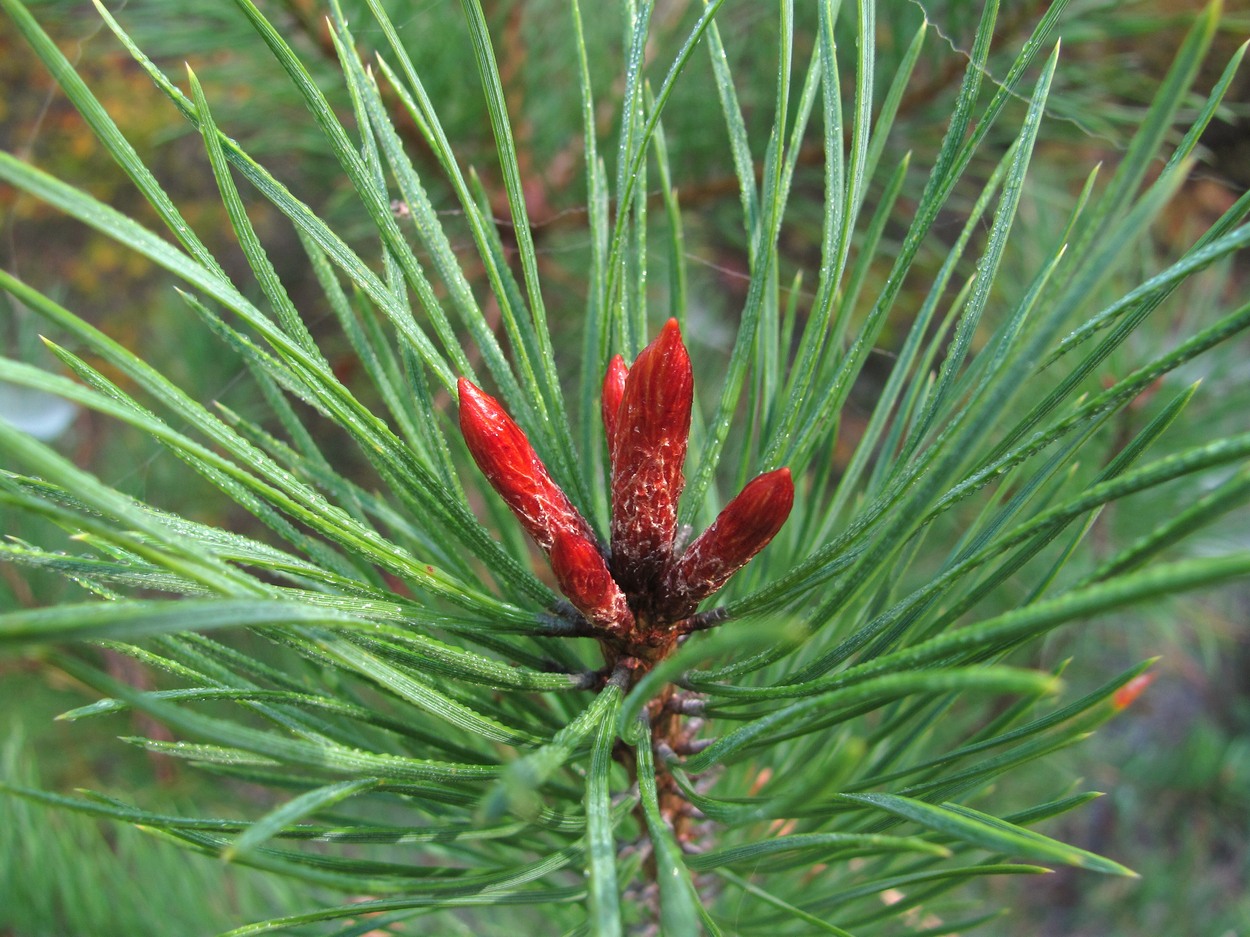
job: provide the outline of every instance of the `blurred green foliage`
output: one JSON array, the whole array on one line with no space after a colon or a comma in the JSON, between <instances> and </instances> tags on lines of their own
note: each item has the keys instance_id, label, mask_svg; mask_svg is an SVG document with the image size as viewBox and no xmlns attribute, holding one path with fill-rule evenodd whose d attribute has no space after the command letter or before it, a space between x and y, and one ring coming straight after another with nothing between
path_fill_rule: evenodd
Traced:
<instances>
[{"instance_id":1,"label":"blurred green foliage","mask_svg":"<svg viewBox=\"0 0 1250 937\"><path fill-rule=\"evenodd\" d=\"M1078 689L1147 656L1164 655L1154 687L1094 741L1037 770L1060 776L1083 773L1108 796L1091 810L1046 829L1085 848L1124 857L1143 875L1142 881L1094 881L1069 870L1040 885L1003 880L988 887L995 898L1018 907L1009 932L1020 937L1173 934L1218 937L1250 932L1250 633L1244 592L1214 602L1178 601L1051 638L1048 656L1070 652L1075 664L1064 677ZM291 906L284 884L201 861L190 881L160 841L3 797L0 801L0 925L19 937L75 933L146 935L199 933ZM3 263L149 358L164 362L170 377L202 399L221 399L246 416L255 402L236 389L239 371L145 263L31 200L0 189L4 221ZM1114 160L1139 118L1186 17L1167 3L1075 3L1058 78L1042 143L1060 155L1031 177L1019 223L1042 249L1091 163ZM567 89L574 87L561 2L489 4L539 252L555 328L576 331L588 255L579 114ZM346 185L313 137L316 129L268 56L253 51L252 32L230 5L134 0L121 12L139 43L159 60L189 59L210 90L220 121L330 220L346 199ZM34 8L75 53L79 68L210 245L242 267L200 146L80 2L44 0ZM679 86L667 139L683 204L692 296L713 310L737 308L746 290L746 239L711 78L704 69ZM1 671L0 722L10 737L4 760L7 777L59 789L79 776L125 775L129 791L150 768L145 755L97 751L88 731L48 721L48 716L85 700L36 661ZM11 30L0 41L0 137L56 175L77 180L96 196L143 219L145 209ZM481 171L497 215L506 211L476 77L463 57L462 18L452 4L387 2L464 163ZM890 146L932 153L958 83L976 3L881 3L882 75L926 11L950 44L930 43ZM65 445L108 482L197 520L219 524L222 502L143 436L84 413ZM1138 269L1156 270L1187 236L1245 189L1246 95L1233 95L1198 174L1161 224ZM772 7L737 3L720 19L751 140L766 140L775 70ZM782 279L819 264L821 168L819 145L796 175L795 214L784 236ZM330 94L343 94L315 3L263 3L313 63L321 62ZM262 206L253 219L298 303L314 301L317 287L296 275L306 264L292 231ZM588 38L595 87L607 89L620 70L618 17L591 16ZM0 565L0 604L43 604L64 587L47 577ZM191 802L209 812L216 800L212 782L180 772L154 781L152 795L161 803ZM1183 378L1232 387L1248 381L1245 343L1228 347ZM1187 284L1187 304L1196 311L1212 296L1246 290L1247 270L1229 264ZM862 419L908 323L899 322L853 398L847 422ZM1216 391L1187 417L1211 427L1244 428L1244 411ZM1250 25L1250 13L1230 1L1212 60L1221 66ZM1137 343L1161 342L1178 323L1159 320L1105 364L1108 379L1124 375ZM698 4L672 3L657 12L657 42L685 32ZM1130 501L1107 509L1109 543L1128 543L1141 533ZM800 7L795 61L811 56L813 11ZM1111 431L1128 438L1154 414L1146 398ZM1000 25L1004 33L1027 28L1042 4L1022 2ZM1244 513L1205 535L1245 542ZM326 352L337 369L354 367L343 342ZM3 323L5 339L27 340L17 315ZM5 516L6 532L37 541L37 534ZM917 305L928 285L917 275L911 289ZM885 266L868 271L868 291L885 275ZM85 923L107 919L117 926L107 933ZM1035 270L1025 251L1007 260ZM606 129L620 116L606 111L598 117ZM365 45L378 39L364 28L356 38ZM434 193L435 205L451 204L448 192ZM958 232L958 204L945 226ZM730 336L700 335L710 347Z\"/></svg>"}]
</instances>

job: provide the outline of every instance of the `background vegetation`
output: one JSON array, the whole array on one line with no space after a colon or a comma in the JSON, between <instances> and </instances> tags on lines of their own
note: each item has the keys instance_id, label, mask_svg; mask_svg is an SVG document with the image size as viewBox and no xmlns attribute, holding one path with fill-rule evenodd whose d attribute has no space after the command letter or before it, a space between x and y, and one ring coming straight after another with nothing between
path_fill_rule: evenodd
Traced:
<instances>
[{"instance_id":1,"label":"background vegetation","mask_svg":"<svg viewBox=\"0 0 1250 937\"><path fill-rule=\"evenodd\" d=\"M1064 676L1073 698L1145 659L1161 657L1147 694L1092 739L1014 773L1007 804L1040 803L1077 777L1107 796L1044 827L1048 834L1133 866L1141 880L1104 879L1072 868L1039 880L990 879L972 899L1015 908L1010 924L994 919L968 934L1240 934L1250 926L1250 629L1244 590L1213 596L1170 598L1058 632L1028 653L1044 669L1070 657ZM307 892L284 881L208 860L191 861L159 839L10 797L0 799L0 926L17 935L203 933L307 907ZM1102 161L1106 179L1128 149L1194 16L1166 3L1072 3L1059 30L1064 43L1000 279L1005 304L1047 258L1092 166ZM514 130L537 258L561 364L577 361L592 257L577 71L565 2L485 4ZM270 405L248 374L145 261L13 188L3 188L3 266L154 363L199 401L220 401L247 419L264 420ZM189 60L221 125L354 244L374 234L297 94L234 5L138 1L118 12L138 44L173 76ZM226 813L240 802L268 805L259 790L116 744L115 735L173 738L149 716L126 716L130 723L52 722L52 716L96 698L41 656L1 662L4 778L56 791L90 786L159 812ZM654 250L650 279L663 294L680 274L697 335L696 379L723 366L750 284L749 239L713 75L702 58L676 87L666 112L665 143L682 210L684 267ZM247 272L195 129L180 120L86 4L47 0L31 6L236 282ZM0 34L0 134L4 147L151 226L155 219L7 22ZM878 76L893 75L925 15L932 26L880 161L893 167L908 153L926 166L939 148L971 50L981 4L890 1L877 6ZM1238 75L1202 142L1194 168L1102 291L1115 297L1171 262L1247 191L1246 79ZM477 169L493 217L510 216L460 8L394 1L387 4L463 166ZM117 489L208 525L255 534L259 525L144 434L82 409L57 446ZM1199 379L1204 383L1168 436L1169 451L1245 431L1250 395L1247 343L1239 337L1180 370L1116 415L1101 431L1111 453L1142 431L1179 389ZM717 20L757 168L764 165L777 81L777 16L772 4L727 4ZM1146 320L1096 375L1106 384L1245 301L1246 262L1238 256L1190 280L1165 314ZM355 352L324 303L298 238L273 208L249 199L248 212L284 283L335 373L374 407ZM781 295L806 307L821 260L824 152L816 124L800 147L778 254ZM938 221L897 304L915 314L995 166L1015 138L1028 107L1028 89L1009 108ZM352 108L318 3L276 0L259 5L284 32L342 116ZM1103 509L1086 541L1093 561L1111 556L1193 502L1193 485L1176 484ZM888 322L844 409L834 471L845 471L913 321L902 313ZM592 85L603 95L596 122L605 141L621 119L621 20L585 11ZM451 192L442 188L437 156L401 116L397 128L429 187L470 284L483 293L487 279ZM1177 143L1250 29L1250 13L1229 2L1219 13L1210 51L1168 137ZM78 599L79 588L43 570L2 564L0 603L13 610ZM926 176L906 176L878 252L863 266L863 296L881 290ZM986 73L1000 79L1047 4L1020 3L1002 11ZM1203 557L1246 548L1247 512L1237 509L1204 529L1176 555ZM698 14L697 4L669 3L655 9L650 52L666 63ZM17 357L49 366L36 337L43 327L10 305L2 329ZM815 3L795 9L794 62L806 65L817 36ZM20 541L45 542L53 532L45 521L5 509L3 530ZM105 657L108 674L144 688L152 676L119 654ZM365 460L336 447L338 471L367 478ZM383 42L364 16L349 17L362 48ZM665 228L662 195L652 179L649 226ZM243 636L232 643L262 656L264 646ZM1021 597L1008 589L993 601L1005 610ZM924 933L933 922L903 919L909 933ZM483 921L466 917L464 933L486 933ZM323 448L340 438L312 424ZM705 379L707 413L718 382ZM562 373L575 400L572 363Z\"/></svg>"}]
</instances>

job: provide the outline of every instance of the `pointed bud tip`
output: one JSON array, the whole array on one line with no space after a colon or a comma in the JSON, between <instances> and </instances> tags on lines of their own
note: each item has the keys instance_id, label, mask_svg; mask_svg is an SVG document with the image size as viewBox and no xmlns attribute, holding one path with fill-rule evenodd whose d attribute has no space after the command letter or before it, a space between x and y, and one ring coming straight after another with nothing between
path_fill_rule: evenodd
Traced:
<instances>
[{"instance_id":1,"label":"pointed bud tip","mask_svg":"<svg viewBox=\"0 0 1250 937\"><path fill-rule=\"evenodd\" d=\"M474 444L473 437L485 430L487 426L495 424L502 420L509 424L513 423L497 400L487 394L466 378L461 376L457 382L458 403L460 428L471 448Z\"/></svg>"},{"instance_id":2,"label":"pointed bud tip","mask_svg":"<svg viewBox=\"0 0 1250 937\"><path fill-rule=\"evenodd\" d=\"M745 497L746 503L751 503L757 508L765 506L763 502L770 502L769 506L773 514L780 517L776 521L778 530L792 507L794 495L794 485L791 473L788 466L759 475L746 485L740 497Z\"/></svg>"},{"instance_id":3,"label":"pointed bud tip","mask_svg":"<svg viewBox=\"0 0 1250 937\"><path fill-rule=\"evenodd\" d=\"M760 475L757 480L762 480L767 479L770 484L774 484L780 487L787 487L792 490L794 486L792 475L789 467L783 467Z\"/></svg>"},{"instance_id":4,"label":"pointed bud tip","mask_svg":"<svg viewBox=\"0 0 1250 937\"><path fill-rule=\"evenodd\" d=\"M463 406L467 401L473 403L480 403L485 396L484 392L465 377L463 375L457 379L457 391L459 403Z\"/></svg>"},{"instance_id":5,"label":"pointed bud tip","mask_svg":"<svg viewBox=\"0 0 1250 937\"><path fill-rule=\"evenodd\" d=\"M680 325L675 317L670 317L666 322L652 344L656 347L662 349L667 353L671 353L679 348L682 354L687 353Z\"/></svg>"},{"instance_id":6,"label":"pointed bud tip","mask_svg":"<svg viewBox=\"0 0 1250 937\"><path fill-rule=\"evenodd\" d=\"M632 374L635 370L650 371L656 368L662 369L672 376L687 382L691 380L689 356L684 342L679 324L676 318L669 318L658 335L642 351L635 360L632 367L626 370Z\"/></svg>"},{"instance_id":7,"label":"pointed bud tip","mask_svg":"<svg viewBox=\"0 0 1250 937\"><path fill-rule=\"evenodd\" d=\"M674 362L684 360L688 363L688 354L677 318L670 317L652 341L644 347L631 366L624 370L631 371L642 365L646 367L648 362L664 367L671 367Z\"/></svg>"},{"instance_id":8,"label":"pointed bud tip","mask_svg":"<svg viewBox=\"0 0 1250 937\"><path fill-rule=\"evenodd\" d=\"M618 406L629 371L623 355L617 354L610 361L604 375L603 390L602 394L605 405Z\"/></svg>"},{"instance_id":9,"label":"pointed bud tip","mask_svg":"<svg viewBox=\"0 0 1250 937\"><path fill-rule=\"evenodd\" d=\"M605 373L601 397L601 413L610 457L617 424L617 418L629 370L623 355L617 354L611 360Z\"/></svg>"},{"instance_id":10,"label":"pointed bud tip","mask_svg":"<svg viewBox=\"0 0 1250 937\"><path fill-rule=\"evenodd\" d=\"M1123 710L1132 704L1147 688L1156 679L1157 673L1148 671L1135 677L1114 693L1112 700L1115 710Z\"/></svg>"}]
</instances>

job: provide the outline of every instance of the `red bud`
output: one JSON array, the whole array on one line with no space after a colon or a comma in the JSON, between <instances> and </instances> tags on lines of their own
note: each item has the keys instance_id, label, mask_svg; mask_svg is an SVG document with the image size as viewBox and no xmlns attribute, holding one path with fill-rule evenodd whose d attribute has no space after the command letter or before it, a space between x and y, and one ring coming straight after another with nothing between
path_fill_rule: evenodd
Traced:
<instances>
[{"instance_id":1,"label":"red bud","mask_svg":"<svg viewBox=\"0 0 1250 937\"><path fill-rule=\"evenodd\" d=\"M683 466L687 449L693 393L693 377L690 363L676 319L669 319L658 337L640 354L626 376L611 441L612 481L612 571L626 593L632 596L651 595L671 557L677 517L677 506L684 483Z\"/></svg>"},{"instance_id":2,"label":"red bud","mask_svg":"<svg viewBox=\"0 0 1250 937\"><path fill-rule=\"evenodd\" d=\"M794 487L789 468L782 468L759 476L747 484L741 493L725 506L713 523L686 551L667 572L662 592L662 618L677 620L691 615L699 603L722 587L726 581L769 543L786 521L793 505Z\"/></svg>"},{"instance_id":3,"label":"red bud","mask_svg":"<svg viewBox=\"0 0 1250 937\"><path fill-rule=\"evenodd\" d=\"M551 565L561 590L573 605L594 625L606 631L624 635L632 630L634 622L625 597L611 576L604 560L595 546L581 537L558 531L550 554Z\"/></svg>"},{"instance_id":4,"label":"red bud","mask_svg":"<svg viewBox=\"0 0 1250 937\"><path fill-rule=\"evenodd\" d=\"M1157 673L1153 672L1140 674L1129 681L1115 692L1112 698L1112 704L1116 710L1121 710L1131 705L1156 678Z\"/></svg>"},{"instance_id":5,"label":"red bud","mask_svg":"<svg viewBox=\"0 0 1250 937\"><path fill-rule=\"evenodd\" d=\"M595 538L589 526L549 474L524 433L495 399L461 376L458 383L461 431L471 455L487 479L520 521L523 527L545 552L550 552L557 533L565 533L583 539L593 546Z\"/></svg>"},{"instance_id":6,"label":"red bud","mask_svg":"<svg viewBox=\"0 0 1250 937\"><path fill-rule=\"evenodd\" d=\"M611 455L612 443L616 431L618 414L628 372L623 356L618 354L611 359L605 375L601 399L602 417L609 451Z\"/></svg>"}]
</instances>

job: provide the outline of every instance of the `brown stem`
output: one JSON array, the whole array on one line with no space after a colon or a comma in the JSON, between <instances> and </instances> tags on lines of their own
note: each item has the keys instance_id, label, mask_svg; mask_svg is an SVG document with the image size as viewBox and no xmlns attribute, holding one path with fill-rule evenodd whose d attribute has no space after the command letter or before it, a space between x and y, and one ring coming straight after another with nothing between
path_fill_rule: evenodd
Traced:
<instances>
[{"instance_id":1,"label":"brown stem","mask_svg":"<svg viewBox=\"0 0 1250 937\"><path fill-rule=\"evenodd\" d=\"M679 705L678 688L670 683L647 705L651 734L650 743L655 754L655 779L660 814L672 829L679 844L688 844L692 838L691 820L692 816L691 806L667 766L667 755L691 749L695 732L683 721L685 706ZM645 675L663 655L649 659L624 655L607 641L600 641L610 668L615 674L622 667L629 671L627 692ZM626 770L632 782L637 783L638 762L634 750L623 742L617 744L612 755ZM641 803L635 807L635 817L641 831L646 829L646 820ZM643 862L647 874L653 881L656 874L653 856Z\"/></svg>"}]
</instances>

